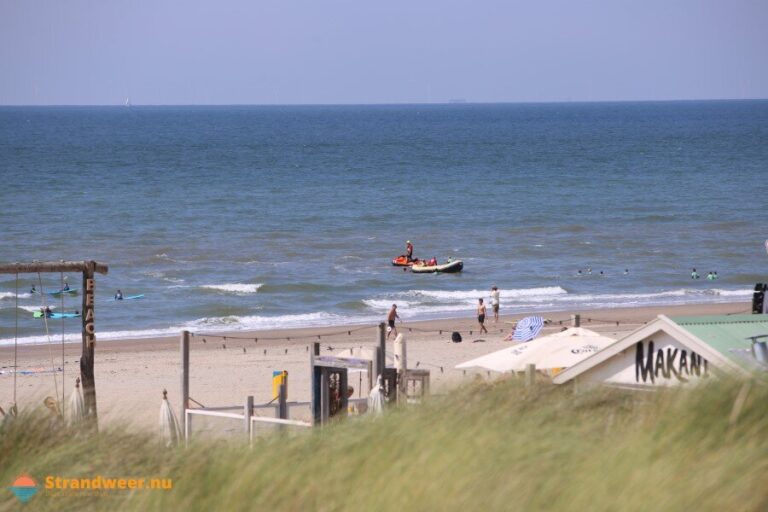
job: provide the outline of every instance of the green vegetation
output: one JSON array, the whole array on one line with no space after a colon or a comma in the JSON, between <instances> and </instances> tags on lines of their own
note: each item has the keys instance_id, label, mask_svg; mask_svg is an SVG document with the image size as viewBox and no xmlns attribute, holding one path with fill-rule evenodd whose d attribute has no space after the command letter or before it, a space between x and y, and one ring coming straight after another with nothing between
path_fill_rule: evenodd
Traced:
<instances>
[{"instance_id":1,"label":"green vegetation","mask_svg":"<svg viewBox=\"0 0 768 512\"><path fill-rule=\"evenodd\" d=\"M45 421L28 415L4 427L0 435L1 510L20 510L21 506L6 488L23 472L33 476L42 488L27 505L30 510L297 510L306 511L345 510L445 511L508 510L671 510L768 510L768 388L764 382L754 380L734 422L733 409L743 385L739 382L719 382L694 390L668 390L650 393L602 389L577 395L567 388L542 385L530 391L511 379L489 384L480 383L464 387L449 397L438 397L421 406L395 411L375 420L360 418L298 436L270 436L250 448L232 441L198 440L188 448L165 449L156 437L111 430L94 437L72 432L50 432ZM106 497L50 496L42 489L46 474L67 477L172 477L172 491L113 491Z\"/></svg>"}]
</instances>

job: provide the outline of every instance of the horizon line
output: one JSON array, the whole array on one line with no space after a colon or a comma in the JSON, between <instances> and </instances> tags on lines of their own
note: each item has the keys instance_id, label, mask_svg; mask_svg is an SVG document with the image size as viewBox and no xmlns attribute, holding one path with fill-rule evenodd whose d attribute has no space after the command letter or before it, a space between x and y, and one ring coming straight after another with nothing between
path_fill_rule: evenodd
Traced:
<instances>
[{"instance_id":1,"label":"horizon line","mask_svg":"<svg viewBox=\"0 0 768 512\"><path fill-rule=\"evenodd\" d=\"M710 98L646 99L624 100L551 100L529 101L474 101L462 99L442 101L424 102L335 103L142 103L126 105L122 103L76 103L4 104L0 103L0 108L13 107L112 107L129 109L136 107L279 107L324 106L412 106L475 105L515 105L538 104L600 104L623 103L669 103L692 102L758 101L766 101L768 97L752 97L750 98Z\"/></svg>"}]
</instances>

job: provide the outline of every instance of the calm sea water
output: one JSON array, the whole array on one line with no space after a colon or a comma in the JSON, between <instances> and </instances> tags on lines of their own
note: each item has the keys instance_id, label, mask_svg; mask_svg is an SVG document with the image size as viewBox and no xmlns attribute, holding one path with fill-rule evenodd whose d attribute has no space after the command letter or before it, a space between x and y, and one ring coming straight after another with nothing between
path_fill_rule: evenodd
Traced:
<instances>
[{"instance_id":1,"label":"calm sea water","mask_svg":"<svg viewBox=\"0 0 768 512\"><path fill-rule=\"evenodd\" d=\"M182 327L198 331L250 329L379 321L390 304L397 301L403 318L471 316L477 297L487 297L491 285L501 287L503 312L748 300L753 283L768 279L768 257L762 243L768 236L768 101L703 102L566 104L258 107L0 108L0 261L97 259L110 265L109 275L97 277L97 331L101 339L178 332ZM415 275L390 266L391 258L403 252L405 239L413 240L417 257L463 258L466 270L458 275ZM12 340L16 318L14 276L0 276L0 341ZM19 329L24 342L44 340L43 326L30 313L42 303L40 295L20 296ZM108 302L118 287L126 294L146 294L144 301ZM719 281L690 280L691 267L720 274ZM58 289L60 275L42 276L45 289ZM19 287L26 293L37 276L24 275ZM65 299L64 310L79 309L79 297ZM78 333L78 320L65 322L65 332ZM575 275L591 266L592 275ZM79 275L69 281L79 288Z\"/></svg>"}]
</instances>

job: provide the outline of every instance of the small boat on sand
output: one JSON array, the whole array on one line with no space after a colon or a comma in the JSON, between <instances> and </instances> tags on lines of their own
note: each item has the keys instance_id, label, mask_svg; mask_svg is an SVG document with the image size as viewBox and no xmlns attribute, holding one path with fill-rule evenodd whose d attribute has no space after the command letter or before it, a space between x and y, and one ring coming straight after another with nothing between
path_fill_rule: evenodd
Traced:
<instances>
[{"instance_id":1,"label":"small boat on sand","mask_svg":"<svg viewBox=\"0 0 768 512\"><path fill-rule=\"evenodd\" d=\"M462 271L463 267L463 263L462 260L456 260L446 263L437 265L415 264L412 265L411 270L414 273L456 273Z\"/></svg>"}]
</instances>

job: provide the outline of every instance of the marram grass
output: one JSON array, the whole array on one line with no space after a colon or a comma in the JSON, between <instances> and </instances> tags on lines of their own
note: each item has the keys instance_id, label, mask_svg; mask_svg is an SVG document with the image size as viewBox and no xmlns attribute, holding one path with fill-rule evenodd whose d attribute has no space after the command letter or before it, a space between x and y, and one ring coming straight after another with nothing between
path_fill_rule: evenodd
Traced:
<instances>
[{"instance_id":1,"label":"marram grass","mask_svg":"<svg viewBox=\"0 0 768 512\"><path fill-rule=\"evenodd\" d=\"M768 388L764 381L752 381L747 398L734 421L732 412L743 383L719 381L697 389L638 392L598 389L575 396L570 388L541 385L530 391L511 379L488 384L472 384L444 397L435 397L420 406L394 411L376 420L359 418L291 438L273 434L249 447L241 442L198 439L187 448L165 449L155 436L108 429L93 437L74 431L50 431L46 422L33 414L24 415L0 430L0 510L134 510L234 511L241 510L471 511L480 510L637 511L761 511L768 510ZM172 490L111 491L105 496L51 496L42 487L46 474L68 478L115 477L172 478ZM22 472L36 479L41 490L24 506L6 489Z\"/></svg>"}]
</instances>

